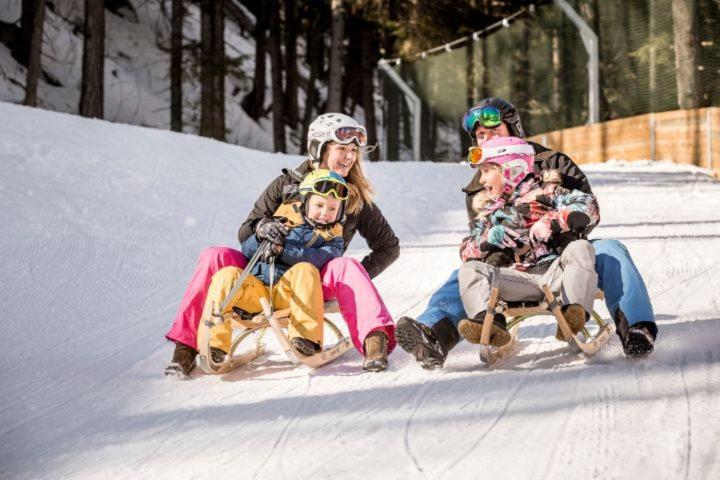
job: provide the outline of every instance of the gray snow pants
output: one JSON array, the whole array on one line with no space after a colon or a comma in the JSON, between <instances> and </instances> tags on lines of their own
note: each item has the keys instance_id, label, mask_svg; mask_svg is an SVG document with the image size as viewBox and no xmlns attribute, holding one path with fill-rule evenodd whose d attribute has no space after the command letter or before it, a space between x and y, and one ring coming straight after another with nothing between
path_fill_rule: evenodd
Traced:
<instances>
[{"instance_id":1,"label":"gray snow pants","mask_svg":"<svg viewBox=\"0 0 720 480\"><path fill-rule=\"evenodd\" d=\"M588 312L592 312L597 288L597 275L595 269L595 252L591 243L586 240L577 240L568 244L560 257L548 264L531 268L526 273L507 268L499 268L498 286L500 291L500 298L506 301L530 301L541 300L545 297L540 286L547 284L553 293L561 296L563 304L578 303ZM461 299L469 319L486 310L491 291L491 285L495 267L479 261L467 261L461 267L458 275Z\"/></svg>"}]
</instances>

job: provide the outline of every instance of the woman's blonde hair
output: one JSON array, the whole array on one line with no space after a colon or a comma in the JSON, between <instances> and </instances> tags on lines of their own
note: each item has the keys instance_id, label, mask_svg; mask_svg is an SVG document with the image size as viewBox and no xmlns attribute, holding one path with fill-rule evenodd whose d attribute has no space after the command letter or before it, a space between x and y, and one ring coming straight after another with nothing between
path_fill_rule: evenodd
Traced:
<instances>
[{"instance_id":1,"label":"woman's blonde hair","mask_svg":"<svg viewBox=\"0 0 720 480\"><path fill-rule=\"evenodd\" d=\"M362 148L358 148L357 153L357 158L345 179L348 182L349 196L346 202L345 212L349 214L358 214L364 205L372 206L374 194L374 190L370 182L364 173L363 162ZM323 150L327 151L327 144ZM320 162L316 162L316 169ZM323 159L325 155L323 152Z\"/></svg>"}]
</instances>

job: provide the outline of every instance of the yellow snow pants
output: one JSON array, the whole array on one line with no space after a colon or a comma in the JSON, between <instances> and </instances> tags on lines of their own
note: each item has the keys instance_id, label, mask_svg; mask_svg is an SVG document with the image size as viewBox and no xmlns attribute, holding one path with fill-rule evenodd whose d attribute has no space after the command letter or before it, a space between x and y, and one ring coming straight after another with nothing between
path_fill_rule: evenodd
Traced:
<instances>
[{"instance_id":1,"label":"yellow snow pants","mask_svg":"<svg viewBox=\"0 0 720 480\"><path fill-rule=\"evenodd\" d=\"M237 307L249 313L258 313L262 311L260 297L271 298L274 309L283 309L290 308L290 315L288 331L289 338L300 336L322 345L324 317L324 304L320 274L315 266L305 261L291 267L276 281L272 294L264 283L253 275L248 275L234 297L221 314L231 312L233 307ZM213 309L219 308L244 270L237 267L224 267L213 275L205 303L201 322L212 317ZM223 324L213 327L210 332L210 345L228 352L231 344L232 330L230 322L224 322Z\"/></svg>"}]
</instances>

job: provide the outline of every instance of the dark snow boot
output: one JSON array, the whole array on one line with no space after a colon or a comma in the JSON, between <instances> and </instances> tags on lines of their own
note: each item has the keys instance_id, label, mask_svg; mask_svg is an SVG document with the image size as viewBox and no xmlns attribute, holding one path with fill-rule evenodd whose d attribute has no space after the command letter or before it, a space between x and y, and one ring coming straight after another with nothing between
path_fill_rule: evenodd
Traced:
<instances>
[{"instance_id":1,"label":"dark snow boot","mask_svg":"<svg viewBox=\"0 0 720 480\"><path fill-rule=\"evenodd\" d=\"M459 342L460 337L453 323L449 319L444 318L431 327L418 322L410 317L402 317L398 320L395 332L396 341L405 351L414 355L417 362L424 368L429 370L442 367L450 350Z\"/></svg>"},{"instance_id":2,"label":"dark snow boot","mask_svg":"<svg viewBox=\"0 0 720 480\"><path fill-rule=\"evenodd\" d=\"M475 344L480 344L483 324L487 312L482 311L472 319L465 319L460 321L458 328L460 335L469 342ZM499 313L494 313L493 322L491 330L490 345L496 347L500 347L511 341L511 336L507 329L505 316Z\"/></svg>"},{"instance_id":3,"label":"dark snow boot","mask_svg":"<svg viewBox=\"0 0 720 480\"><path fill-rule=\"evenodd\" d=\"M305 356L311 356L321 351L321 346L318 344L302 337L294 337L290 339L290 342L295 349L300 353Z\"/></svg>"},{"instance_id":4,"label":"dark snow boot","mask_svg":"<svg viewBox=\"0 0 720 480\"><path fill-rule=\"evenodd\" d=\"M165 367L165 376L176 376L182 378L187 377L196 365L195 359L197 354L196 350L182 343L176 343L174 353L171 362Z\"/></svg>"},{"instance_id":5,"label":"dark snow boot","mask_svg":"<svg viewBox=\"0 0 720 480\"><path fill-rule=\"evenodd\" d=\"M577 304L568 304L561 308L563 315L569 326L573 334L576 334L581 331L584 327L589 315L581 305ZM570 342L572 338L566 338L558 324L555 336L557 340L561 341Z\"/></svg>"},{"instance_id":6,"label":"dark snow boot","mask_svg":"<svg viewBox=\"0 0 720 480\"><path fill-rule=\"evenodd\" d=\"M377 372L386 370L388 365L387 359L388 341L387 335L381 331L374 331L365 338L364 345L364 353L363 370Z\"/></svg>"},{"instance_id":7,"label":"dark snow boot","mask_svg":"<svg viewBox=\"0 0 720 480\"><path fill-rule=\"evenodd\" d=\"M643 322L630 326L624 339L623 340L623 348L625 355L629 358L643 358L648 356L654 350L654 338L649 327Z\"/></svg>"},{"instance_id":8,"label":"dark snow boot","mask_svg":"<svg viewBox=\"0 0 720 480\"><path fill-rule=\"evenodd\" d=\"M616 331L621 340L625 355L629 358L643 358L649 355L654 349L654 344L657 334L657 325L653 322L639 322L629 326L627 318L622 310L618 310L615 317Z\"/></svg>"}]
</instances>

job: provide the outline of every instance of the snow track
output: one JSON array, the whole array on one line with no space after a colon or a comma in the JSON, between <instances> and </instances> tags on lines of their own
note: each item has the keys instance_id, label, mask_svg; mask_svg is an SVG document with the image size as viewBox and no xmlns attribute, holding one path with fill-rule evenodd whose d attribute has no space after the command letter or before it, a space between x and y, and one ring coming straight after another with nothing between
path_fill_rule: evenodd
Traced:
<instances>
[{"instance_id":1,"label":"snow track","mask_svg":"<svg viewBox=\"0 0 720 480\"><path fill-rule=\"evenodd\" d=\"M188 381L168 381L161 376L172 347L163 340L199 252L208 245L234 244L236 229L260 190L285 166L293 166L300 158L260 153L198 138L88 120L0 103L0 115L14 120L0 126L0 244L4 262L0 274L1 355L5 366L0 375L0 479L204 478L476 478L606 478L671 479L720 478L720 279L720 185L692 167L591 165L585 168L599 197L603 220L593 237L623 239L645 277L661 330L655 354L643 361L627 361L616 337L597 355L589 360L555 340L552 317L535 317L522 324L516 354L489 368L479 364L477 348L463 342L453 350L443 371L425 372L400 348L391 355L389 372L365 374L355 350L317 371L291 366L272 338L267 343L268 354L232 373L207 377L196 370ZM457 245L466 225L461 187L472 175L464 166L421 163L368 164L380 206L402 240L401 258L375 281L394 317L416 316L457 265ZM348 254L360 259L368 248L359 237ZM607 319L607 309L598 302L595 308Z\"/></svg>"}]
</instances>

